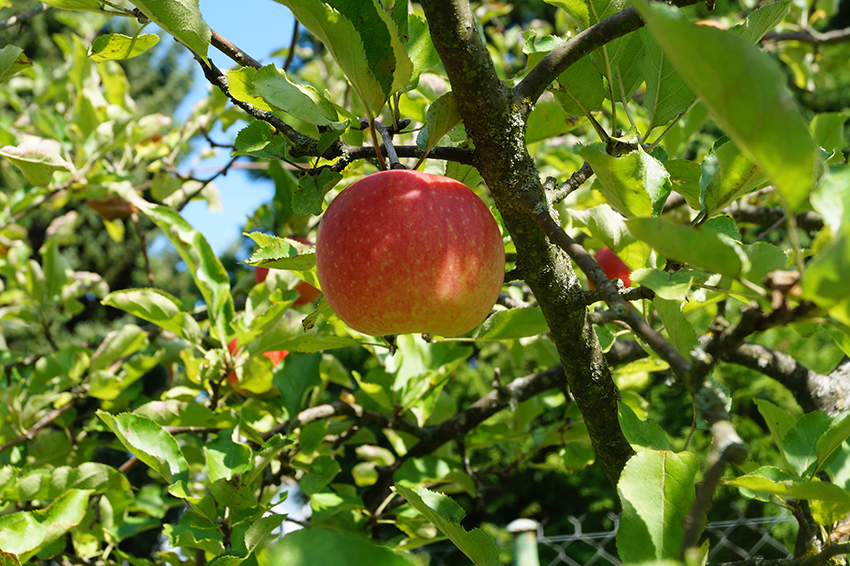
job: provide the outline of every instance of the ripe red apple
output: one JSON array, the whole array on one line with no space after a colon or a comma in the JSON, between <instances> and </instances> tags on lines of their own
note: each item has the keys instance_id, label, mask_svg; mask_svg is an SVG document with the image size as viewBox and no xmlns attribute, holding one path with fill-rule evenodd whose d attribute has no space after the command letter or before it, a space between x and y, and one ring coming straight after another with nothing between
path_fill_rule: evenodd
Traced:
<instances>
[{"instance_id":1,"label":"ripe red apple","mask_svg":"<svg viewBox=\"0 0 850 566\"><path fill-rule=\"evenodd\" d=\"M295 301L293 302L293 306L296 307L312 303L318 299L322 294L322 292L309 283L302 281L295 288L299 294ZM268 276L269 268L261 267L256 267L254 273L256 284L264 282ZM297 236L289 236L289 238L312 246L314 244L305 238Z\"/></svg>"},{"instance_id":2,"label":"ripe red apple","mask_svg":"<svg viewBox=\"0 0 850 566\"><path fill-rule=\"evenodd\" d=\"M290 352L286 350L281 351L273 351L265 352L264 355L271 360L272 364L276 367ZM237 385L239 381L235 371L233 371L228 374L227 379L228 383L233 386ZM237 350L237 339L233 338L228 344L228 351L232 354Z\"/></svg>"},{"instance_id":3,"label":"ripe red apple","mask_svg":"<svg viewBox=\"0 0 850 566\"><path fill-rule=\"evenodd\" d=\"M329 206L319 228L316 252L318 278L327 301L336 314L353 329L373 336L418 333L452 336L464 334L482 322L497 300L503 282L505 262L504 247L497 223L483 201L465 185L453 179L409 170L391 170L377 173L361 179L342 191Z\"/></svg>"},{"instance_id":4,"label":"ripe red apple","mask_svg":"<svg viewBox=\"0 0 850 566\"><path fill-rule=\"evenodd\" d=\"M619 279L623 282L625 287L631 287L630 275L631 271L628 267L613 251L608 248L602 248L594 256L596 260L609 279ZM590 289L596 289L592 282L588 281Z\"/></svg>"}]
</instances>

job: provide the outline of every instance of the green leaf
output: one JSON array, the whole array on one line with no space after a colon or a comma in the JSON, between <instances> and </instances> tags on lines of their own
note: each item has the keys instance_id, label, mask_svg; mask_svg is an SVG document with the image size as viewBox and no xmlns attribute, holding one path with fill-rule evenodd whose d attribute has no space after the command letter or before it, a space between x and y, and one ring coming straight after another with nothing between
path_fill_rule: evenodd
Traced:
<instances>
[{"instance_id":1,"label":"green leaf","mask_svg":"<svg viewBox=\"0 0 850 566\"><path fill-rule=\"evenodd\" d=\"M267 122L257 120L240 130L234 142L235 149L230 156L251 155L259 158L276 159L285 158L287 154L288 138L280 134Z\"/></svg>"},{"instance_id":2,"label":"green leaf","mask_svg":"<svg viewBox=\"0 0 850 566\"><path fill-rule=\"evenodd\" d=\"M783 462L788 469L793 470L785 457L785 451L783 443L783 439L790 429L794 426L796 419L789 413L769 401L762 399L754 399L754 402L765 421L770 432L771 437L782 455Z\"/></svg>"},{"instance_id":3,"label":"green leaf","mask_svg":"<svg viewBox=\"0 0 850 566\"><path fill-rule=\"evenodd\" d=\"M290 419L295 418L302 409L307 395L314 387L320 386L322 382L319 371L322 358L321 354L307 354L299 352L293 352L287 358L282 368L274 372L273 385L280 391L282 406L286 409Z\"/></svg>"},{"instance_id":4,"label":"green leaf","mask_svg":"<svg viewBox=\"0 0 850 566\"><path fill-rule=\"evenodd\" d=\"M639 284L653 290L659 298L671 301L685 301L691 288L694 283L704 283L710 277L706 272L684 269L673 272L664 271L656 269L639 269L631 273L630 278L633 284Z\"/></svg>"},{"instance_id":5,"label":"green leaf","mask_svg":"<svg viewBox=\"0 0 850 566\"><path fill-rule=\"evenodd\" d=\"M104 61L129 59L140 55L155 46L159 41L159 36L155 34L144 34L134 37L127 36L122 34L108 34L97 37L89 49L88 55L91 59L99 63Z\"/></svg>"},{"instance_id":6,"label":"green leaf","mask_svg":"<svg viewBox=\"0 0 850 566\"><path fill-rule=\"evenodd\" d=\"M55 8L63 10L80 11L90 11L103 13L103 8L102 3L98 0L45 0L44 3Z\"/></svg>"},{"instance_id":7,"label":"green leaf","mask_svg":"<svg viewBox=\"0 0 850 566\"><path fill-rule=\"evenodd\" d=\"M628 227L636 237L646 242L664 256L706 271L723 274L729 277L736 277L744 270L746 258L739 246L733 241L718 234L714 231L675 224L659 218L635 218L627 221Z\"/></svg>"},{"instance_id":8,"label":"green leaf","mask_svg":"<svg viewBox=\"0 0 850 566\"><path fill-rule=\"evenodd\" d=\"M304 353L314 353L332 349L343 348L354 346L363 346L365 343L348 336L325 336L321 337L313 336L309 336L298 342L297 347L298 351Z\"/></svg>"},{"instance_id":9,"label":"green leaf","mask_svg":"<svg viewBox=\"0 0 850 566\"><path fill-rule=\"evenodd\" d=\"M677 454L667 451L648 451L639 452L628 461L622 472L617 488L623 507L623 512L616 540L620 558L625 563L637 563L668 559L678 560L681 554L685 530L684 521L693 505L695 497L694 485L699 465L695 457L687 452Z\"/></svg>"},{"instance_id":10,"label":"green leaf","mask_svg":"<svg viewBox=\"0 0 850 566\"><path fill-rule=\"evenodd\" d=\"M254 87L250 94L261 97L272 106L283 111L300 120L317 125L326 125L338 120L338 116L333 104L310 85L303 85L291 82L286 72L277 68L272 64L257 70L253 78Z\"/></svg>"},{"instance_id":11,"label":"green leaf","mask_svg":"<svg viewBox=\"0 0 850 566\"><path fill-rule=\"evenodd\" d=\"M5 552L15 554L22 562L26 562L37 553L81 523L85 516L91 491L73 489L58 497L46 509L35 511L13 513L0 517L0 546Z\"/></svg>"},{"instance_id":12,"label":"green leaf","mask_svg":"<svg viewBox=\"0 0 850 566\"><path fill-rule=\"evenodd\" d=\"M195 229L175 211L169 208L140 202L136 205L161 229L175 247L186 265L208 308L221 342L225 343L231 337L230 324L234 316L234 308L228 273L203 235Z\"/></svg>"},{"instance_id":13,"label":"green leaf","mask_svg":"<svg viewBox=\"0 0 850 566\"><path fill-rule=\"evenodd\" d=\"M846 413L833 419L832 423L825 433L817 440L817 465L815 472L823 468L828 459L835 453L850 436L850 413Z\"/></svg>"},{"instance_id":14,"label":"green leaf","mask_svg":"<svg viewBox=\"0 0 850 566\"><path fill-rule=\"evenodd\" d=\"M558 77L558 88L553 91L556 100L565 111L574 116L587 115L602 105L605 97L605 90L602 77L598 70L589 57L584 57L573 64Z\"/></svg>"},{"instance_id":15,"label":"green leaf","mask_svg":"<svg viewBox=\"0 0 850 566\"><path fill-rule=\"evenodd\" d=\"M846 285L850 278L850 228L844 225L840 236L836 243L826 249L807 264L802 280L803 297L815 303L841 322L846 325L850 324L850 286Z\"/></svg>"},{"instance_id":16,"label":"green leaf","mask_svg":"<svg viewBox=\"0 0 850 566\"><path fill-rule=\"evenodd\" d=\"M126 324L119 330L110 331L103 339L100 345L91 358L89 371L92 372L104 369L122 358L129 356L148 345L149 341L146 332L136 325L132 324Z\"/></svg>"},{"instance_id":17,"label":"green leaf","mask_svg":"<svg viewBox=\"0 0 850 566\"><path fill-rule=\"evenodd\" d=\"M408 487L401 484L396 484L393 489L407 500L412 506L429 520L445 535L477 566L500 566L499 553L494 540L485 532L477 528L467 532L460 524L466 512L452 499L445 495L417 486Z\"/></svg>"},{"instance_id":18,"label":"green leaf","mask_svg":"<svg viewBox=\"0 0 850 566\"><path fill-rule=\"evenodd\" d=\"M290 532L280 541L260 551L257 560L259 566L314 566L319 563L326 564L357 566L414 566L417 562L389 548L375 545L367 539L348 532L318 527Z\"/></svg>"},{"instance_id":19,"label":"green leaf","mask_svg":"<svg viewBox=\"0 0 850 566\"><path fill-rule=\"evenodd\" d=\"M807 476L814 472L814 467L818 459L818 441L831 426L832 420L827 414L821 411L816 411L804 415L798 419L794 426L787 432L783 438L784 453L789 463L799 477ZM847 498L850 500L850 493Z\"/></svg>"},{"instance_id":20,"label":"green leaf","mask_svg":"<svg viewBox=\"0 0 850 566\"><path fill-rule=\"evenodd\" d=\"M324 198L327 193L343 178L342 174L334 172L327 168L323 168L317 176L309 173L302 175L299 179L298 186L292 199L292 208L294 213L301 216L316 215L322 214Z\"/></svg>"},{"instance_id":21,"label":"green leaf","mask_svg":"<svg viewBox=\"0 0 850 566\"><path fill-rule=\"evenodd\" d=\"M280 3L286 5L301 24L322 41L344 73L362 102L367 118L370 120L378 114L389 92L386 62L386 51L381 50L382 43L376 43L376 49L371 51L372 57L371 62L367 57L367 49L360 34L351 20L343 15L336 9L318 0L276 0ZM371 68L372 62L379 66L380 77L376 77ZM373 25L372 29L377 29L378 25Z\"/></svg>"},{"instance_id":22,"label":"green leaf","mask_svg":"<svg viewBox=\"0 0 850 566\"><path fill-rule=\"evenodd\" d=\"M306 271L315 270L315 247L296 240L271 236L258 232L244 234L253 239L260 246L244 264L296 271Z\"/></svg>"},{"instance_id":23,"label":"green leaf","mask_svg":"<svg viewBox=\"0 0 850 566\"><path fill-rule=\"evenodd\" d=\"M650 123L649 130L664 125L677 116L690 108L696 98L695 94L685 83L654 38L650 34L642 33L644 51L638 62L646 81L646 91L644 97L644 104L649 112Z\"/></svg>"},{"instance_id":24,"label":"green leaf","mask_svg":"<svg viewBox=\"0 0 850 566\"><path fill-rule=\"evenodd\" d=\"M712 152L717 161L711 160L716 166L708 184L702 192L700 198L701 209L705 211L707 217L712 217L738 198L751 191L764 185L768 181L761 169L739 150L733 142L726 142Z\"/></svg>"},{"instance_id":25,"label":"green leaf","mask_svg":"<svg viewBox=\"0 0 850 566\"><path fill-rule=\"evenodd\" d=\"M211 36L211 31L200 13L198 0L170 0L166 2L159 0L132 0L133 4L147 17L180 42L199 55L207 63L207 52Z\"/></svg>"},{"instance_id":26,"label":"green leaf","mask_svg":"<svg viewBox=\"0 0 850 566\"><path fill-rule=\"evenodd\" d=\"M235 429L227 429L218 433L212 441L206 443L203 448L204 457L206 462L210 481L214 482L220 479L230 480L235 474L242 474L251 469L252 463L252 451L247 445L237 442L238 435L234 434Z\"/></svg>"},{"instance_id":27,"label":"green leaf","mask_svg":"<svg viewBox=\"0 0 850 566\"><path fill-rule=\"evenodd\" d=\"M654 37L687 83L703 100L717 123L735 142L742 151L770 177L790 210L797 210L808 195L815 177L816 152L807 128L786 86L786 79L778 64L743 38L711 27L694 25L663 7L639 2L636 6Z\"/></svg>"},{"instance_id":28,"label":"green leaf","mask_svg":"<svg viewBox=\"0 0 850 566\"><path fill-rule=\"evenodd\" d=\"M175 547L196 548L203 550L216 556L224 552L223 539L218 526L204 519L191 510L182 513L179 524L163 523L163 534L169 537L170 544Z\"/></svg>"},{"instance_id":29,"label":"green leaf","mask_svg":"<svg viewBox=\"0 0 850 566\"><path fill-rule=\"evenodd\" d=\"M635 151L621 157L615 158L607 154L604 143L595 143L580 148L578 152L592 167L606 199L613 208L628 217L659 215L672 189L669 174L660 162L640 148Z\"/></svg>"},{"instance_id":30,"label":"green leaf","mask_svg":"<svg viewBox=\"0 0 850 566\"><path fill-rule=\"evenodd\" d=\"M0 156L7 158L17 167L29 182L36 186L46 186L50 184L54 171L73 171L73 165L65 160L61 155L62 148L58 141L47 139L22 143L17 146L5 146L0 149Z\"/></svg>"},{"instance_id":31,"label":"green leaf","mask_svg":"<svg viewBox=\"0 0 850 566\"><path fill-rule=\"evenodd\" d=\"M408 14L408 28L409 38L406 45L407 53L412 63L411 80L411 84L418 84L418 80L421 74L427 70L440 64L440 59L432 43L428 25L425 19L413 14Z\"/></svg>"},{"instance_id":32,"label":"green leaf","mask_svg":"<svg viewBox=\"0 0 850 566\"><path fill-rule=\"evenodd\" d=\"M24 69L33 65L32 61L24 54L22 49L13 45L6 45L0 52L0 83L4 82Z\"/></svg>"},{"instance_id":33,"label":"green leaf","mask_svg":"<svg viewBox=\"0 0 850 566\"><path fill-rule=\"evenodd\" d=\"M657 297L652 301L665 327L665 329L672 343L676 348L686 359L690 359L690 353L699 343L697 335L693 327L682 312L682 305L681 301L669 300Z\"/></svg>"},{"instance_id":34,"label":"green leaf","mask_svg":"<svg viewBox=\"0 0 850 566\"><path fill-rule=\"evenodd\" d=\"M847 122L848 116L841 112L818 113L812 120L810 126L814 143L828 151L838 148L839 149L844 148L845 140L844 124Z\"/></svg>"},{"instance_id":35,"label":"green leaf","mask_svg":"<svg viewBox=\"0 0 850 566\"><path fill-rule=\"evenodd\" d=\"M548 331L548 325L539 307L527 307L496 311L484 321L476 338L478 340L500 340L534 336Z\"/></svg>"},{"instance_id":36,"label":"green leaf","mask_svg":"<svg viewBox=\"0 0 850 566\"><path fill-rule=\"evenodd\" d=\"M426 113L425 126L417 136L417 145L427 154L439 141L445 135L460 122L461 118L454 93L449 91L437 98L429 107Z\"/></svg>"},{"instance_id":37,"label":"green leaf","mask_svg":"<svg viewBox=\"0 0 850 566\"><path fill-rule=\"evenodd\" d=\"M258 70L252 67L240 67L233 69L226 70L229 91L232 97L239 101L246 102L261 110L268 111L274 110L263 98L251 94L254 88L253 80Z\"/></svg>"},{"instance_id":38,"label":"green leaf","mask_svg":"<svg viewBox=\"0 0 850 566\"><path fill-rule=\"evenodd\" d=\"M775 28L787 15L792 2L791 0L778 0L767 4L763 5L749 13L744 22L733 27L730 31L739 35L751 44L755 44L763 37L765 33Z\"/></svg>"},{"instance_id":39,"label":"green leaf","mask_svg":"<svg viewBox=\"0 0 850 566\"><path fill-rule=\"evenodd\" d=\"M113 415L99 409L96 414L112 431L128 451L161 475L170 483L181 481L188 481L189 477L188 465L176 441L172 435L148 418L131 413L123 413L119 415Z\"/></svg>"},{"instance_id":40,"label":"green leaf","mask_svg":"<svg viewBox=\"0 0 850 566\"><path fill-rule=\"evenodd\" d=\"M850 503L850 493L836 485L815 480L803 481L792 478L777 468L773 467L762 467L755 471L731 480L726 480L725 484L777 496L783 499L801 499L817 501L828 501L842 503Z\"/></svg>"},{"instance_id":41,"label":"green leaf","mask_svg":"<svg viewBox=\"0 0 850 566\"><path fill-rule=\"evenodd\" d=\"M579 120L571 116L561 108L558 102L553 100L539 100L530 113L526 125L526 145L542 140L562 135L567 132L572 130L587 120Z\"/></svg>"},{"instance_id":42,"label":"green leaf","mask_svg":"<svg viewBox=\"0 0 850 566\"><path fill-rule=\"evenodd\" d=\"M300 481L299 486L303 493L309 496L320 492L331 483L341 470L340 464L330 456L326 455L320 455L312 462L309 473L305 474Z\"/></svg>"},{"instance_id":43,"label":"green leaf","mask_svg":"<svg viewBox=\"0 0 850 566\"><path fill-rule=\"evenodd\" d=\"M669 440L657 421L652 419L642 420L637 416L630 406L622 402L618 402L618 418L620 426L627 441L635 451L648 450L670 450Z\"/></svg>"},{"instance_id":44,"label":"green leaf","mask_svg":"<svg viewBox=\"0 0 850 566\"><path fill-rule=\"evenodd\" d=\"M12 500L29 501L37 499L55 499L71 489L81 489L100 494L105 493L110 490L129 490L130 486L126 476L115 469L104 464L90 462L86 462L77 467L63 466L51 469L46 468L35 470L25 471L13 479L4 487L0 486L0 493L5 500Z\"/></svg>"},{"instance_id":45,"label":"green leaf","mask_svg":"<svg viewBox=\"0 0 850 566\"><path fill-rule=\"evenodd\" d=\"M670 174L671 182L673 186L673 190L685 197L686 201L690 207L699 211L702 207L700 203L701 193L700 181L702 170L700 164L693 161L682 159L675 159L665 162L664 166Z\"/></svg>"},{"instance_id":46,"label":"green leaf","mask_svg":"<svg viewBox=\"0 0 850 566\"><path fill-rule=\"evenodd\" d=\"M267 516L261 517L251 522L251 526L246 530L244 541L248 553L254 552L272 532L280 526L287 516L284 514L272 514Z\"/></svg>"},{"instance_id":47,"label":"green leaf","mask_svg":"<svg viewBox=\"0 0 850 566\"><path fill-rule=\"evenodd\" d=\"M202 333L198 324L190 314L181 311L181 305L177 299L164 291L151 288L119 290L111 293L102 299L102 304L122 310L142 319L155 324L161 328L172 332L194 344L200 344Z\"/></svg>"}]
</instances>

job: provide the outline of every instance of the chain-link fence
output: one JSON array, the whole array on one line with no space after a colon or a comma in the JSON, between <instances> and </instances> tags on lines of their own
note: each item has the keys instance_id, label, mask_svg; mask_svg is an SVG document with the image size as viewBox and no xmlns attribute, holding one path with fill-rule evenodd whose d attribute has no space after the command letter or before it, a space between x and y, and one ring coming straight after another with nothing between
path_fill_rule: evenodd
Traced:
<instances>
[{"instance_id":1,"label":"chain-link fence","mask_svg":"<svg viewBox=\"0 0 850 566\"><path fill-rule=\"evenodd\" d=\"M706 525L705 534L708 538L710 547L708 563L732 562L760 556L766 559L790 558L797 526L793 517L783 510L782 514L774 517L746 518L743 514L732 520L711 522ZM572 534L538 537L537 546L540 566L622 566L617 554L615 539L620 517L612 513L607 518L614 524L611 530L599 532L584 532L583 525L586 521L586 516L567 518L575 530ZM454 545L433 545L424 549L430 556L430 566L451 566L468 565L469 561ZM510 553L506 547L501 559L509 561Z\"/></svg>"}]
</instances>

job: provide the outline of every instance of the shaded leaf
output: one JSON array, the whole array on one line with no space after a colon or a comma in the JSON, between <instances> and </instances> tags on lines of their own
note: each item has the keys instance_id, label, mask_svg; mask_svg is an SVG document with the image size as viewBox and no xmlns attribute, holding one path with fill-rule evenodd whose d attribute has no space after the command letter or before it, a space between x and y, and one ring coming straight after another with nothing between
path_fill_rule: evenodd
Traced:
<instances>
[{"instance_id":1,"label":"shaded leaf","mask_svg":"<svg viewBox=\"0 0 850 566\"><path fill-rule=\"evenodd\" d=\"M445 535L477 566L501 566L498 549L493 539L485 532L477 528L467 532L460 524L465 514L462 508L452 499L445 495L420 487L396 484L393 489L407 500L412 506L429 520Z\"/></svg>"},{"instance_id":2,"label":"shaded leaf","mask_svg":"<svg viewBox=\"0 0 850 566\"><path fill-rule=\"evenodd\" d=\"M539 307L529 307L496 311L484 321L475 340L500 340L534 336L548 331L548 325Z\"/></svg>"},{"instance_id":3,"label":"shaded leaf","mask_svg":"<svg viewBox=\"0 0 850 566\"><path fill-rule=\"evenodd\" d=\"M647 451L640 452L628 461L620 477L617 488L623 505L623 512L616 540L620 558L626 563L637 563L668 559L678 560L681 555L685 530L684 521L694 503L695 495L695 478L699 465L695 457L687 452L677 454L667 451Z\"/></svg>"},{"instance_id":4,"label":"shaded leaf","mask_svg":"<svg viewBox=\"0 0 850 566\"><path fill-rule=\"evenodd\" d=\"M666 8L639 2L636 6L656 40L688 84L703 100L717 123L735 142L772 180L790 210L796 210L806 198L813 184L817 155L807 128L786 86L786 78L777 63L743 38L711 27L694 25Z\"/></svg>"}]
</instances>

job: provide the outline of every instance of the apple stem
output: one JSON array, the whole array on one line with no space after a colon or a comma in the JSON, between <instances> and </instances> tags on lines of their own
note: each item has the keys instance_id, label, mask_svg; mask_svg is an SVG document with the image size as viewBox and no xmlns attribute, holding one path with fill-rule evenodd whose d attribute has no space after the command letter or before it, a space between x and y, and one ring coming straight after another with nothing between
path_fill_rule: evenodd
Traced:
<instances>
[{"instance_id":1,"label":"apple stem","mask_svg":"<svg viewBox=\"0 0 850 566\"><path fill-rule=\"evenodd\" d=\"M377 121L374 121L374 128L380 133L390 164L390 169L396 170L397 169L407 169L404 165L400 163L398 156L392 141L392 134L387 127Z\"/></svg>"},{"instance_id":2,"label":"apple stem","mask_svg":"<svg viewBox=\"0 0 850 566\"><path fill-rule=\"evenodd\" d=\"M383 155L381 151L381 145L378 140L376 133L376 127L378 124L376 120L372 119L369 122L369 129L376 152L376 156L380 170L383 171L387 170L386 164L384 161Z\"/></svg>"}]
</instances>

